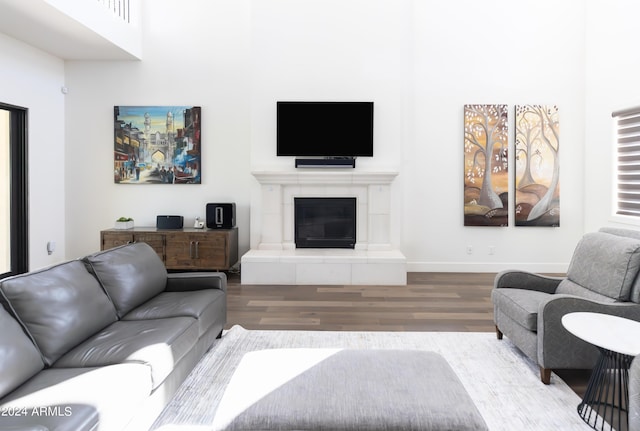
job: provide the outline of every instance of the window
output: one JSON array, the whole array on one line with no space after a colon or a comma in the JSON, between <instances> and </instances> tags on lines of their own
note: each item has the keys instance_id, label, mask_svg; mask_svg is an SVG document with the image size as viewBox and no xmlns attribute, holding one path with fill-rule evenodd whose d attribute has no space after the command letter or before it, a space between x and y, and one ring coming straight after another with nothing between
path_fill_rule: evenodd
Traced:
<instances>
[{"instance_id":1,"label":"window","mask_svg":"<svg viewBox=\"0 0 640 431\"><path fill-rule=\"evenodd\" d=\"M0 104L0 249L0 278L28 271L28 243L27 168L27 144L26 140L27 114L26 109L9 105Z\"/></svg>"},{"instance_id":2,"label":"window","mask_svg":"<svg viewBox=\"0 0 640 431\"><path fill-rule=\"evenodd\" d=\"M614 112L613 116L616 135L617 158L616 163L616 195L615 199L616 205L616 214L625 216L640 217L640 107Z\"/></svg>"}]
</instances>

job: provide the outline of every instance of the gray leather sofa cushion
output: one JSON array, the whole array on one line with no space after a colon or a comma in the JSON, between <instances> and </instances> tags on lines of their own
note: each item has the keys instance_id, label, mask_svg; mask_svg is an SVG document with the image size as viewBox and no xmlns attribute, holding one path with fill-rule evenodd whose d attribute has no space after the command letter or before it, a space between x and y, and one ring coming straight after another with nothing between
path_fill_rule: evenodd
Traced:
<instances>
[{"instance_id":1,"label":"gray leather sofa cushion","mask_svg":"<svg viewBox=\"0 0 640 431\"><path fill-rule=\"evenodd\" d=\"M214 289L195 291L185 292L163 292L129 313L122 320L143 320L185 316L197 319L199 328L199 335L205 334L210 327L223 316L226 315L226 296L222 290Z\"/></svg>"},{"instance_id":2,"label":"gray leather sofa cushion","mask_svg":"<svg viewBox=\"0 0 640 431\"><path fill-rule=\"evenodd\" d=\"M4 416L0 417L0 430L7 431L94 431L99 429L99 415L95 409L86 405L60 405L53 405L22 409L20 415L8 416Z\"/></svg>"},{"instance_id":3,"label":"gray leather sofa cushion","mask_svg":"<svg viewBox=\"0 0 640 431\"><path fill-rule=\"evenodd\" d=\"M25 333L15 319L8 314L0 304L0 362L2 369L0 376L0 399L44 368L44 364L39 353L31 340Z\"/></svg>"},{"instance_id":4,"label":"gray leather sofa cushion","mask_svg":"<svg viewBox=\"0 0 640 431\"><path fill-rule=\"evenodd\" d=\"M640 267L640 239L623 237L603 232L594 232L585 234L576 247L567 272L567 279L591 291L619 301L628 301L632 285ZM564 290L562 282L556 293L572 293Z\"/></svg>"},{"instance_id":5,"label":"gray leather sofa cushion","mask_svg":"<svg viewBox=\"0 0 640 431\"><path fill-rule=\"evenodd\" d=\"M0 421L0 426L3 431L50 431L50 427L38 424L34 424L16 425L16 420L6 420L7 424L5 421ZM63 431L67 431L64 428Z\"/></svg>"},{"instance_id":6,"label":"gray leather sofa cushion","mask_svg":"<svg viewBox=\"0 0 640 431\"><path fill-rule=\"evenodd\" d=\"M119 363L126 363L133 362L147 365L151 371L153 389L157 388L172 371L180 361L194 346L198 339L198 326L195 319L188 317L176 317L164 319L136 321L119 321L102 330L80 345L70 351L56 362L55 367L95 367Z\"/></svg>"},{"instance_id":7,"label":"gray leather sofa cushion","mask_svg":"<svg viewBox=\"0 0 640 431\"><path fill-rule=\"evenodd\" d=\"M41 372L8 396L0 401L0 408L21 408L28 414L39 408L48 406L57 407L63 416L45 415L40 417L29 415L18 423L25 426L36 424L46 426L50 430L80 431L91 430L122 430L140 410L151 392L151 380L149 368L145 364L128 363L96 368L50 368ZM3 425L10 425L10 421L4 422L0 419L0 429L4 430ZM99 427L95 426L99 420Z\"/></svg>"},{"instance_id":8,"label":"gray leather sofa cushion","mask_svg":"<svg viewBox=\"0 0 640 431\"><path fill-rule=\"evenodd\" d=\"M87 272L83 262L74 260L56 266L6 279L0 283L0 291L4 301L36 343L46 365L51 365L62 355L89 337L117 320L113 305L93 276Z\"/></svg>"},{"instance_id":9,"label":"gray leather sofa cushion","mask_svg":"<svg viewBox=\"0 0 640 431\"><path fill-rule=\"evenodd\" d=\"M85 261L97 278L115 305L118 314L120 318L136 307L163 291L166 286L167 274L165 266L152 248L147 243L135 243L107 250L85 257Z\"/></svg>"},{"instance_id":10,"label":"gray leather sofa cushion","mask_svg":"<svg viewBox=\"0 0 640 431\"><path fill-rule=\"evenodd\" d=\"M494 305L513 320L528 330L535 332L537 331L537 322L539 305L553 295L546 293L532 290L507 288L505 289L494 289L491 294Z\"/></svg>"}]
</instances>

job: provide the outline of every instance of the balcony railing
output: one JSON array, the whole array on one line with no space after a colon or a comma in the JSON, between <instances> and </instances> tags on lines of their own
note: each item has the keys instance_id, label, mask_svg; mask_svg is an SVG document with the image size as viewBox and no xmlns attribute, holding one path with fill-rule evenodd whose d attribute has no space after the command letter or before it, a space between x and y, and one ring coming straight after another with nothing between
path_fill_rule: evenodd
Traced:
<instances>
[{"instance_id":1,"label":"balcony railing","mask_svg":"<svg viewBox=\"0 0 640 431\"><path fill-rule=\"evenodd\" d=\"M111 11L115 16L121 19L125 22L130 23L130 0L96 0L100 3L107 9ZM131 0L132 1L136 0Z\"/></svg>"}]
</instances>

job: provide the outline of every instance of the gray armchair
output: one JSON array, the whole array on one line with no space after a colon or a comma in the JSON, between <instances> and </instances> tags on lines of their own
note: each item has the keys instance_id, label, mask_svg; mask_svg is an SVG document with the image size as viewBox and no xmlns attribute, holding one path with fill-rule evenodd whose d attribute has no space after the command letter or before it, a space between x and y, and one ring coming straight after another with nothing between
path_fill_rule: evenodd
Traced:
<instances>
[{"instance_id":1,"label":"gray armchair","mask_svg":"<svg viewBox=\"0 0 640 431\"><path fill-rule=\"evenodd\" d=\"M640 232L625 229L603 228L596 232L585 234L576 247L569 266L566 277L550 277L523 271L511 270L503 271L496 276L492 297L497 336L499 340L505 335L527 356L540 367L540 376L543 383L550 384L551 369L589 369L594 366L599 354L598 349L572 335L562 326L561 319L563 315L571 312L586 311L616 315L640 321L640 281L638 274L640 267Z\"/></svg>"}]
</instances>

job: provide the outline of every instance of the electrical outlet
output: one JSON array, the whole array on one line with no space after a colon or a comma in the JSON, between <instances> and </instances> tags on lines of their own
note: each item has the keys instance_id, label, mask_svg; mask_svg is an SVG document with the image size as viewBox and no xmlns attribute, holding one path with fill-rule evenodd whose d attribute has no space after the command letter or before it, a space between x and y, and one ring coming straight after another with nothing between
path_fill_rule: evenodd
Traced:
<instances>
[{"instance_id":1,"label":"electrical outlet","mask_svg":"<svg viewBox=\"0 0 640 431\"><path fill-rule=\"evenodd\" d=\"M473 254L473 246L471 245L467 245L466 250L468 255Z\"/></svg>"},{"instance_id":2,"label":"electrical outlet","mask_svg":"<svg viewBox=\"0 0 640 431\"><path fill-rule=\"evenodd\" d=\"M495 251L496 247L494 246L489 246L488 249L488 254L490 255L494 255L495 253Z\"/></svg>"}]
</instances>

